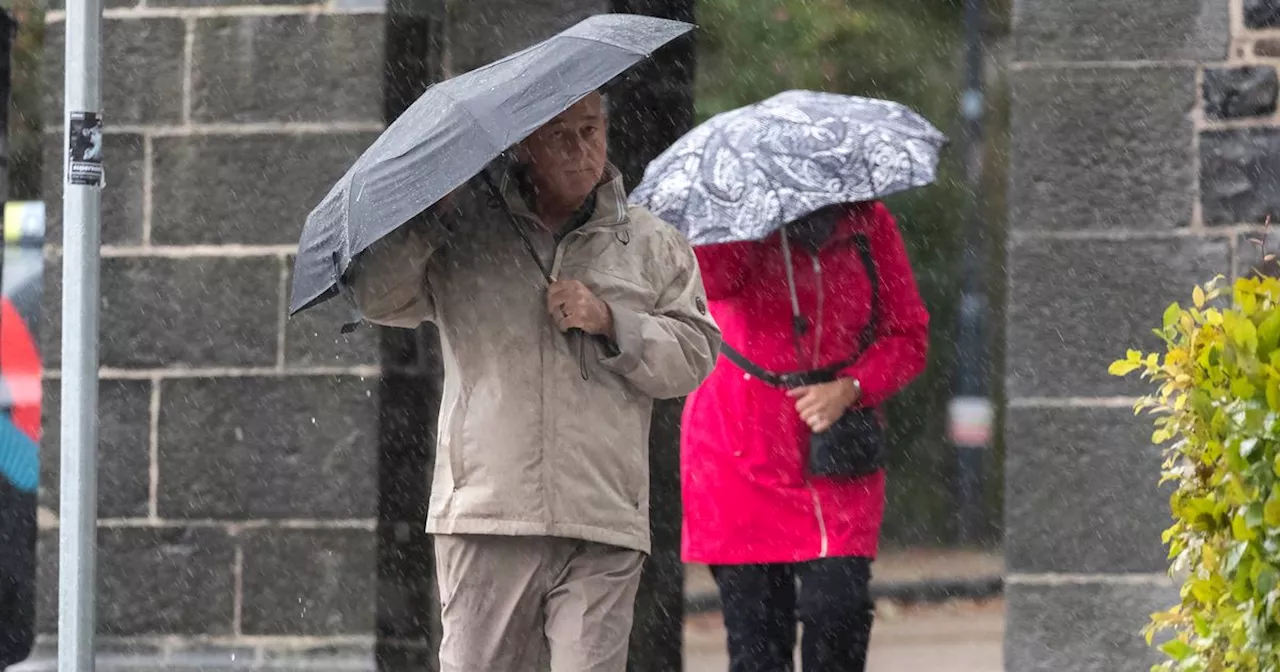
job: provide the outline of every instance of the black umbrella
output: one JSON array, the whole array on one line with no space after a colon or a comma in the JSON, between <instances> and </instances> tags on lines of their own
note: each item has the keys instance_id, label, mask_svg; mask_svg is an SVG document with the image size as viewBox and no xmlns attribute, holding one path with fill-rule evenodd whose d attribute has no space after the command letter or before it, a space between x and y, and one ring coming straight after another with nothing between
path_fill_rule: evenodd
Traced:
<instances>
[{"instance_id":1,"label":"black umbrella","mask_svg":"<svg viewBox=\"0 0 1280 672\"><path fill-rule=\"evenodd\" d=\"M693 29L691 24L637 15L609 14L593 16L545 41L506 58L431 87L372 144L309 215L301 236L292 289L290 314L323 302L338 293L338 281L353 257L472 178L504 152L581 99L610 82L663 45Z\"/></svg>"}]
</instances>

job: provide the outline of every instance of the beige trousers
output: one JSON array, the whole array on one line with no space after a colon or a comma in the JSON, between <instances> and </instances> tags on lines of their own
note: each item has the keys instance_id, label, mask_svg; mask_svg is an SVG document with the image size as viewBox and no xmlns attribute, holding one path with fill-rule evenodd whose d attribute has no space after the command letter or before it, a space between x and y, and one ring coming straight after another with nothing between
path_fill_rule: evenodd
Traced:
<instances>
[{"instance_id":1,"label":"beige trousers","mask_svg":"<svg viewBox=\"0 0 1280 672\"><path fill-rule=\"evenodd\" d=\"M596 543L562 538L473 535L440 535L435 538L437 577L442 607L443 636L440 651L440 672L625 672L634 605L645 555L640 552Z\"/></svg>"}]
</instances>

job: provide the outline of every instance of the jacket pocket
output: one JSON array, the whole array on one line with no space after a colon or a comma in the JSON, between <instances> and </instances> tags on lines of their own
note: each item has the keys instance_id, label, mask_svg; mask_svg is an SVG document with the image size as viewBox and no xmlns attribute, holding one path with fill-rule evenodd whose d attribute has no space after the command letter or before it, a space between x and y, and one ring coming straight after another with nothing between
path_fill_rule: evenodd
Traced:
<instances>
[{"instance_id":1,"label":"jacket pocket","mask_svg":"<svg viewBox=\"0 0 1280 672\"><path fill-rule=\"evenodd\" d=\"M652 414L652 410L634 414L634 423L622 423L634 432L634 440L621 442L629 448L624 450L622 463L625 471L622 480L625 490L624 494L630 504L637 509L645 508L647 510L649 486L649 468L648 459L651 428L649 418ZM649 406L641 401L636 406Z\"/></svg>"},{"instance_id":2,"label":"jacket pocket","mask_svg":"<svg viewBox=\"0 0 1280 672\"><path fill-rule=\"evenodd\" d=\"M447 442L447 449L453 490L459 489L464 483L466 474L464 460L465 448L464 443L466 415L470 397L470 390L464 386L459 392L452 405L447 417L444 436Z\"/></svg>"}]
</instances>

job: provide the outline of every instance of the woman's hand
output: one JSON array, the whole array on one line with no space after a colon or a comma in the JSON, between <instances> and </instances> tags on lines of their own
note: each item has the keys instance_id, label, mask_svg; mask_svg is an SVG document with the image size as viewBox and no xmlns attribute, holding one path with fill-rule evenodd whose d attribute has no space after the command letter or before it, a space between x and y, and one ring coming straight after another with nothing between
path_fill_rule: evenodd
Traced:
<instances>
[{"instance_id":1,"label":"woman's hand","mask_svg":"<svg viewBox=\"0 0 1280 672\"><path fill-rule=\"evenodd\" d=\"M860 398L861 393L859 383L851 378L842 378L832 382L798 388L788 391L788 396L796 400L796 408L802 418L814 433L824 432Z\"/></svg>"}]
</instances>

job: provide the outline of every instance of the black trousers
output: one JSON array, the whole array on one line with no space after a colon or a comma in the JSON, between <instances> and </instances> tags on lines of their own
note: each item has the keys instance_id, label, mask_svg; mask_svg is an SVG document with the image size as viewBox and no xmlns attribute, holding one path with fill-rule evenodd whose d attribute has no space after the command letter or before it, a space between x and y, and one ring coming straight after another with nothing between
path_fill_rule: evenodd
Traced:
<instances>
[{"instance_id":1,"label":"black trousers","mask_svg":"<svg viewBox=\"0 0 1280 672\"><path fill-rule=\"evenodd\" d=\"M797 617L803 625L801 648L802 671L807 672L864 672L874 613L874 603L869 592L871 559L845 557L786 564L714 566L712 570L721 595L730 659L729 672L793 672Z\"/></svg>"}]
</instances>

